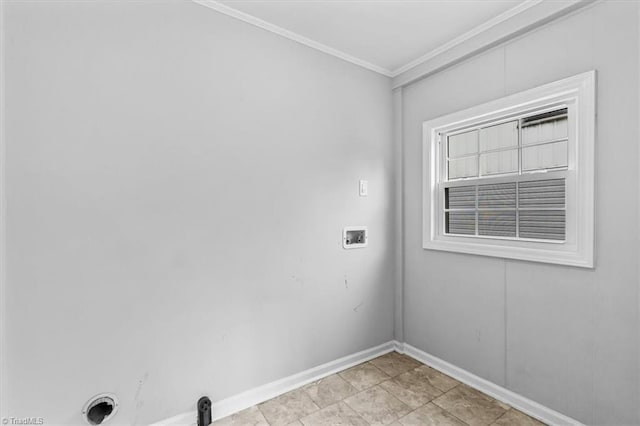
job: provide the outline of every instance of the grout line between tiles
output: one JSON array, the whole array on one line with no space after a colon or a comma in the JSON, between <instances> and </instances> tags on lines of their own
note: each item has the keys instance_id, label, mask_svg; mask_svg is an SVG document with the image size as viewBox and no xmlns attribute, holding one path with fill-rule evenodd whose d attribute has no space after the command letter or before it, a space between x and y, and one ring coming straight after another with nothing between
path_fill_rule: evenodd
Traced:
<instances>
[{"instance_id":1,"label":"grout line between tiles","mask_svg":"<svg viewBox=\"0 0 640 426\"><path fill-rule=\"evenodd\" d=\"M466 425L468 425L468 423L458 417L445 408L441 406L435 402L435 399L439 398L459 387L462 383L459 383L459 384L455 386L448 391L443 393L439 396L431 401L434 405L441 409L445 412L449 414Z\"/></svg>"},{"instance_id":2,"label":"grout line between tiles","mask_svg":"<svg viewBox=\"0 0 640 426\"><path fill-rule=\"evenodd\" d=\"M368 391L387 381L393 380L402 374L413 372L427 364L419 363L419 365L394 376L391 376L386 373L388 377L384 380L366 388L361 390L355 388L351 382L345 378L341 376L341 373L349 369L333 373L353 387L357 392L346 396L334 402L326 407L321 407L314 402L317 408L313 411L295 419L293 422L298 422L304 425L301 419L309 416L329 407L336 405L342 402L354 412L358 418L368 425L368 421L362 417L362 414L345 401L352 397ZM429 404L432 404L459 421L466 426L470 425L450 411L438 404L436 400L448 394L461 386L465 386L463 383L459 382L448 391L443 391L437 388L441 393L418 407L413 409L401 400L394 394L381 387L381 389L397 400L411 409L408 413L394 420L399 423L402 419L423 408ZM261 407L261 405L269 401L255 405L267 424L271 426L274 425L267 418ZM508 408L489 424L492 425L514 408L506 404ZM369 360L351 368L350 369L357 368L368 364L378 370L384 373L385 372L373 364ZM310 394L304 387L305 386L290 391L300 390L313 401ZM481 394L492 400L496 400L480 391L477 391ZM451 377L442 373L445 377Z\"/></svg>"},{"instance_id":3,"label":"grout line between tiles","mask_svg":"<svg viewBox=\"0 0 640 426\"><path fill-rule=\"evenodd\" d=\"M506 413L504 413L491 423L491 425L493 425L499 420L507 414L511 409L511 408L508 410L504 412Z\"/></svg>"}]
</instances>

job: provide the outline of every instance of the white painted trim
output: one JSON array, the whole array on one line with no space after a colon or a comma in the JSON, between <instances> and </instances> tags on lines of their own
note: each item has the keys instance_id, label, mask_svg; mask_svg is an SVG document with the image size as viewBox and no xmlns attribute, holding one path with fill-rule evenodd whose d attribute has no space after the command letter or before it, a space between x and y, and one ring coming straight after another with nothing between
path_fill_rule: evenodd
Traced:
<instances>
[{"instance_id":1,"label":"white painted trim","mask_svg":"<svg viewBox=\"0 0 640 426\"><path fill-rule=\"evenodd\" d=\"M268 400L312 382L344 370L390 352L394 351L405 354L450 376L549 425L560 425L585 426L580 422L498 385L488 381L467 371L405 343L394 340L384 344L350 355L273 382L258 387L239 394L213 403L213 420L217 420ZM191 411L155 423L150 426L192 426L196 424L196 411Z\"/></svg>"},{"instance_id":2,"label":"white painted trim","mask_svg":"<svg viewBox=\"0 0 640 426\"><path fill-rule=\"evenodd\" d=\"M405 354L405 343L395 340L391 342L393 345L395 351L401 354Z\"/></svg>"},{"instance_id":3,"label":"white painted trim","mask_svg":"<svg viewBox=\"0 0 640 426\"><path fill-rule=\"evenodd\" d=\"M556 2L549 0L527 0L421 56L394 70L390 70L314 40L261 19L214 0L191 0L196 3L299 43L388 77L393 78L393 89L410 83L423 76L483 50L496 43L503 42L520 34L534 29L573 10L585 6L595 0L569 0L562 2ZM460 50L460 52L451 53L455 50Z\"/></svg>"},{"instance_id":4,"label":"white painted trim","mask_svg":"<svg viewBox=\"0 0 640 426\"><path fill-rule=\"evenodd\" d=\"M290 391L301 387L307 384L365 362L389 352L396 350L397 342L392 341L321 365L267 384L248 390L235 396L212 402L212 415L214 421L273 398ZM193 410L153 424L152 426L168 426L181 425L190 426L195 425L197 412Z\"/></svg>"},{"instance_id":5,"label":"white painted trim","mask_svg":"<svg viewBox=\"0 0 640 426\"><path fill-rule=\"evenodd\" d=\"M525 0L525 1L489 20L482 24L459 36L408 63L392 71L392 77L395 77L451 49L508 20L539 4L545 0Z\"/></svg>"},{"instance_id":6,"label":"white painted trim","mask_svg":"<svg viewBox=\"0 0 640 426\"><path fill-rule=\"evenodd\" d=\"M453 40L405 66L400 68L392 73L392 88L407 86L421 79L439 72L448 67L465 60L491 48L525 34L575 11L593 4L599 0L572 0L560 1L546 0L534 1L521 5L499 16Z\"/></svg>"},{"instance_id":7,"label":"white painted trim","mask_svg":"<svg viewBox=\"0 0 640 426\"><path fill-rule=\"evenodd\" d=\"M292 31L283 28L223 4L214 0L191 0L196 3L263 29L307 46L359 66L381 74L388 77L392 77L392 72L385 68L366 61L334 48L308 38Z\"/></svg>"},{"instance_id":8,"label":"white painted trim","mask_svg":"<svg viewBox=\"0 0 640 426\"><path fill-rule=\"evenodd\" d=\"M429 249L566 265L589 268L594 268L595 212L594 192L595 174L595 71L590 71L433 119L423 123L423 249ZM441 197L438 187L442 179L440 134L529 112L555 105L574 103L576 112L575 139L576 145L570 158L569 170L575 177L575 189L567 191L567 196L575 198L576 202L567 204L567 215L575 215L575 220L567 222L567 233L568 241L563 244L499 239L482 239L474 237L449 236L444 234L441 226L442 216ZM479 179L469 180L470 184L480 183ZM575 164L571 165L572 157Z\"/></svg>"},{"instance_id":9,"label":"white painted trim","mask_svg":"<svg viewBox=\"0 0 640 426\"><path fill-rule=\"evenodd\" d=\"M403 347L405 354L443 373L523 412L549 425L562 425L585 426L576 420L518 394L496 384L482 378L474 374L427 353L408 344L404 344Z\"/></svg>"}]
</instances>

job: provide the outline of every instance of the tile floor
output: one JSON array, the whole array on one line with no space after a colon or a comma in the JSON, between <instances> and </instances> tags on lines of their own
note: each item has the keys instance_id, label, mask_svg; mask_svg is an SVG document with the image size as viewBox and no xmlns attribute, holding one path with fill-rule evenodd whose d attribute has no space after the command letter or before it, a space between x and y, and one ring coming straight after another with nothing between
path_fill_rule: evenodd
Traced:
<instances>
[{"instance_id":1,"label":"tile floor","mask_svg":"<svg viewBox=\"0 0 640 426\"><path fill-rule=\"evenodd\" d=\"M223 419L216 421L213 425L269 425L273 426L288 425L418 425L479 426L487 425L504 426L542 426L540 422L407 356L392 352L380 357L302 387Z\"/></svg>"}]
</instances>

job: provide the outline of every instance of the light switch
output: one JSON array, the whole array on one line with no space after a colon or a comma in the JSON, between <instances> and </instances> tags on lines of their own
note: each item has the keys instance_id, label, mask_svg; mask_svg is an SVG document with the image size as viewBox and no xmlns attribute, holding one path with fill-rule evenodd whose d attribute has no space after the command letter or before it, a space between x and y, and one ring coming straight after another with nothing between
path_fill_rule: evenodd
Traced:
<instances>
[{"instance_id":1,"label":"light switch","mask_svg":"<svg viewBox=\"0 0 640 426\"><path fill-rule=\"evenodd\" d=\"M368 196L368 181L366 180L360 180L359 183L359 194L361 197L365 197Z\"/></svg>"}]
</instances>

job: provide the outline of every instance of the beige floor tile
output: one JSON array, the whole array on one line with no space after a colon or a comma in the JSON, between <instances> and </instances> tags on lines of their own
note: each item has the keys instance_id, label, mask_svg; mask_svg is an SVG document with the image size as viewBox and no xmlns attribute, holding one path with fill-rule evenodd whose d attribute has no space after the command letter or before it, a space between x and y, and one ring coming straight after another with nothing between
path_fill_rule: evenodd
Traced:
<instances>
[{"instance_id":1,"label":"beige floor tile","mask_svg":"<svg viewBox=\"0 0 640 426\"><path fill-rule=\"evenodd\" d=\"M419 374L413 370L402 374L392 379L380 384L380 386L413 409L415 409L427 403L442 394L443 392L433 386Z\"/></svg>"},{"instance_id":2,"label":"beige floor tile","mask_svg":"<svg viewBox=\"0 0 640 426\"><path fill-rule=\"evenodd\" d=\"M368 363L364 363L339 373L342 378L346 380L355 388L360 391L367 389L380 383L388 379L390 377L381 370L372 364Z\"/></svg>"},{"instance_id":3,"label":"beige floor tile","mask_svg":"<svg viewBox=\"0 0 640 426\"><path fill-rule=\"evenodd\" d=\"M219 426L239 426L243 425L266 426L270 426L260 411L256 406L254 406L232 415L213 422L214 425Z\"/></svg>"},{"instance_id":4,"label":"beige floor tile","mask_svg":"<svg viewBox=\"0 0 640 426\"><path fill-rule=\"evenodd\" d=\"M399 423L405 426L415 426L419 425L424 426L467 426L466 424L441 408L431 403L429 403L424 406L410 413L406 416L400 419Z\"/></svg>"},{"instance_id":5,"label":"beige floor tile","mask_svg":"<svg viewBox=\"0 0 640 426\"><path fill-rule=\"evenodd\" d=\"M439 426L544 426L544 424L484 394L406 356L396 353L390 353L376 359L323 379L217 421L213 424L220 426L246 425L265 426L365 425L370 424L376 425L407 426L412 425Z\"/></svg>"},{"instance_id":6,"label":"beige floor tile","mask_svg":"<svg viewBox=\"0 0 640 426\"><path fill-rule=\"evenodd\" d=\"M344 402L357 412L362 418L371 424L380 425L387 425L408 414L411 410L408 406L399 400L378 385L369 389L347 398Z\"/></svg>"},{"instance_id":7,"label":"beige floor tile","mask_svg":"<svg viewBox=\"0 0 640 426\"><path fill-rule=\"evenodd\" d=\"M271 426L285 425L314 412L320 409L312 400L308 394L300 388L258 405L260 410Z\"/></svg>"},{"instance_id":8,"label":"beige floor tile","mask_svg":"<svg viewBox=\"0 0 640 426\"><path fill-rule=\"evenodd\" d=\"M461 384L434 400L433 403L444 409L471 426L480 426L489 425L505 413L510 407L482 393L463 384Z\"/></svg>"},{"instance_id":9,"label":"beige floor tile","mask_svg":"<svg viewBox=\"0 0 640 426\"><path fill-rule=\"evenodd\" d=\"M421 375L433 386L444 392L447 392L459 384L458 381L430 367L426 365L423 365L413 370L417 373Z\"/></svg>"},{"instance_id":10,"label":"beige floor tile","mask_svg":"<svg viewBox=\"0 0 640 426\"><path fill-rule=\"evenodd\" d=\"M400 354L396 352L391 352L370 361L370 363L378 368L390 376L393 377L413 369L422 365L421 363L405 355Z\"/></svg>"},{"instance_id":11,"label":"beige floor tile","mask_svg":"<svg viewBox=\"0 0 640 426\"><path fill-rule=\"evenodd\" d=\"M492 424L498 426L543 426L545 424L519 411L512 408L509 410L495 422Z\"/></svg>"},{"instance_id":12,"label":"beige floor tile","mask_svg":"<svg viewBox=\"0 0 640 426\"><path fill-rule=\"evenodd\" d=\"M307 392L313 401L321 408L327 407L358 392L351 384L338 375L334 374L305 386L303 389Z\"/></svg>"},{"instance_id":13,"label":"beige floor tile","mask_svg":"<svg viewBox=\"0 0 640 426\"><path fill-rule=\"evenodd\" d=\"M366 426L369 424L364 420L351 408L342 401L324 408L314 413L300 419L303 425L308 426L320 426L325 425L330 426L334 425L355 426Z\"/></svg>"}]
</instances>

